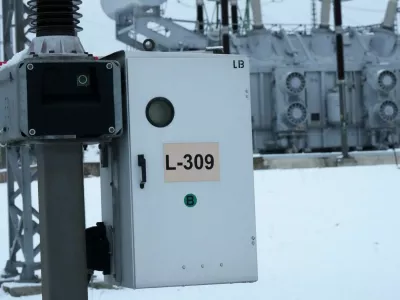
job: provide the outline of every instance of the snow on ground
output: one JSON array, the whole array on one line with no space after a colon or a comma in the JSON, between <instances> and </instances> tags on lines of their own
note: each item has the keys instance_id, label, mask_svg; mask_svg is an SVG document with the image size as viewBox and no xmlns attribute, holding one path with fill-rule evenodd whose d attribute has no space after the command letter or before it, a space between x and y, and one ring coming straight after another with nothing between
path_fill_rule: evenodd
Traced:
<instances>
[{"instance_id":1,"label":"snow on ground","mask_svg":"<svg viewBox=\"0 0 400 300\"><path fill-rule=\"evenodd\" d=\"M393 166L375 166L369 167L256 171L255 176L259 265L259 282L251 284L243 284L137 290L89 290L89 299L94 300L230 300L360 300L400 300L400 239L399 235L400 221L400 204L396 187L400 181L400 170ZM85 181L87 226L93 226L100 218L100 195L98 178L90 178ZM3 242L0 246L0 264L7 260L7 225L6 186L2 184L0 190L4 201L0 201L0 212L3 216L0 225L0 236ZM0 292L0 300L11 300L11 297ZM33 296L20 299L39 300L42 296ZM36 196L37 186L34 182L33 191Z\"/></svg>"},{"instance_id":2,"label":"snow on ground","mask_svg":"<svg viewBox=\"0 0 400 300\"><path fill-rule=\"evenodd\" d=\"M99 157L99 153L100 153L98 144L94 144L96 145L88 145L87 149L84 152L84 162L89 163L94 163L99 162L100 158Z\"/></svg>"}]
</instances>

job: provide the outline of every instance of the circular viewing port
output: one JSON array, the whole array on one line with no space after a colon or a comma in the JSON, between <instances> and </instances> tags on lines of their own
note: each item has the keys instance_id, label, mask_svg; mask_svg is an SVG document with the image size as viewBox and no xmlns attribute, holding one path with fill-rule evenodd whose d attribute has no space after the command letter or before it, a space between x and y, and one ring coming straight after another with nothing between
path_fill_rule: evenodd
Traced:
<instances>
[{"instance_id":1,"label":"circular viewing port","mask_svg":"<svg viewBox=\"0 0 400 300\"><path fill-rule=\"evenodd\" d=\"M156 127L161 128L168 126L172 122L174 118L174 108L171 102L167 99L163 97L156 97L149 101L146 107L146 117L150 124Z\"/></svg>"}]
</instances>

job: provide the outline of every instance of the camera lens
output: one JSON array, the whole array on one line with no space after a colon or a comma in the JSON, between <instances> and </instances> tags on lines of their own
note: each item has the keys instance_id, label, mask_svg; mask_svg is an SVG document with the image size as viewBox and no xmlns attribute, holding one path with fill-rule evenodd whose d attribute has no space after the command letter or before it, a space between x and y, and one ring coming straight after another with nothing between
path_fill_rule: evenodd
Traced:
<instances>
[{"instance_id":1,"label":"camera lens","mask_svg":"<svg viewBox=\"0 0 400 300\"><path fill-rule=\"evenodd\" d=\"M79 75L77 80L78 84L78 85L83 86L89 85L88 84L89 80L87 76L85 75Z\"/></svg>"}]
</instances>

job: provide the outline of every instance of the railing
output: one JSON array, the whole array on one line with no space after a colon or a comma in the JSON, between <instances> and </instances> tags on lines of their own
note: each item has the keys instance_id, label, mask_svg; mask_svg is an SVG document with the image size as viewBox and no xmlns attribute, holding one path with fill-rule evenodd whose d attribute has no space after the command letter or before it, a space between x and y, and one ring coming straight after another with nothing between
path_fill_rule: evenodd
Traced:
<instances>
[{"instance_id":1,"label":"railing","mask_svg":"<svg viewBox=\"0 0 400 300\"><path fill-rule=\"evenodd\" d=\"M311 34L313 29L317 28L311 24L307 24L303 23L304 24L292 23L264 23L265 29L272 31L279 31L283 29L289 33ZM371 32L372 29L379 28L382 24L369 24L371 25L355 26L343 26L343 28L347 29L351 28L364 33ZM170 20L175 21L173 22L179 23L186 28L193 29L188 27L195 27L196 21L192 20L178 19L171 18ZM208 32L216 31L220 30L220 25L219 28L215 22L208 22L205 27L205 34L210 33ZM244 29L244 24L240 24L239 29L240 35L244 35L247 33L245 27ZM333 25L329 27L331 30L335 30Z\"/></svg>"}]
</instances>

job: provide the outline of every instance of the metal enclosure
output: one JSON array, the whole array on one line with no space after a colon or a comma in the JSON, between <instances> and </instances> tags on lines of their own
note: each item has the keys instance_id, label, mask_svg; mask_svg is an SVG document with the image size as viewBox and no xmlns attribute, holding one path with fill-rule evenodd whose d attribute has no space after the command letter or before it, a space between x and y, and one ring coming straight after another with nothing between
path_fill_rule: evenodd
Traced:
<instances>
[{"instance_id":1,"label":"metal enclosure","mask_svg":"<svg viewBox=\"0 0 400 300\"><path fill-rule=\"evenodd\" d=\"M128 52L126 57L127 91L126 123L121 138L112 142L107 148L103 145L101 176L103 221L110 227L110 239L113 245L112 274L108 280L124 287L139 289L143 288L248 282L258 281L253 170L251 139L251 111L249 85L249 62L244 56L197 53ZM165 121L164 128L153 120ZM240 63L243 68L233 68ZM165 113L172 107L172 114ZM225 107L229 98L229 110ZM159 100L157 107L151 106Z\"/></svg>"}]
</instances>

